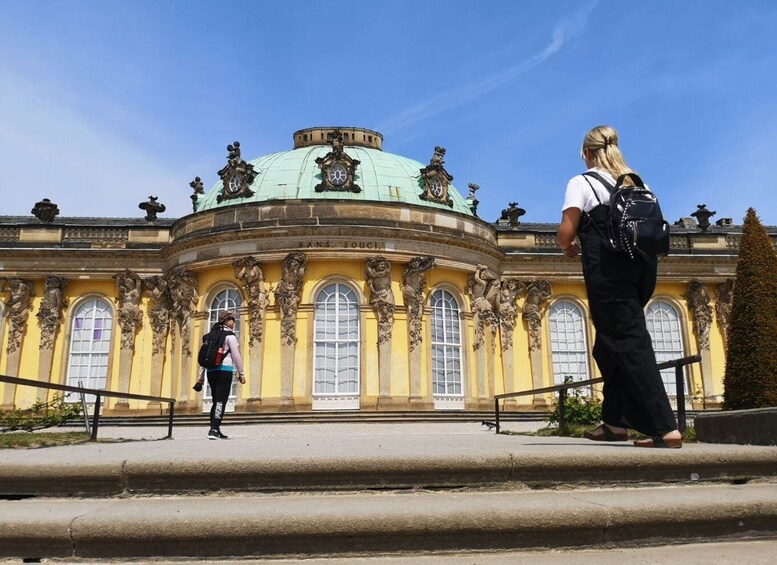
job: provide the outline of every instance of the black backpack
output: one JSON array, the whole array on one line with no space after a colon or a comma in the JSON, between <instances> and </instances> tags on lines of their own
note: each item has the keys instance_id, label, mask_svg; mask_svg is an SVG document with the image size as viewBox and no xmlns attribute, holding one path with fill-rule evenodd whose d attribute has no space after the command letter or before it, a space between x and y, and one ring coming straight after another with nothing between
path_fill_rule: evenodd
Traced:
<instances>
[{"instance_id":1,"label":"black backpack","mask_svg":"<svg viewBox=\"0 0 777 565\"><path fill-rule=\"evenodd\" d=\"M585 177L589 176L598 180L610 192L610 201L606 221L607 233L602 235L611 250L625 253L633 260L637 254L650 261L658 254L668 254L670 226L664 219L656 196L646 188L640 177L634 173L629 173L619 176L614 187L601 175L592 171L582 174L591 187L597 200L602 203L592 184ZM625 178L630 178L634 185L623 185Z\"/></svg>"},{"instance_id":2,"label":"black backpack","mask_svg":"<svg viewBox=\"0 0 777 565\"><path fill-rule=\"evenodd\" d=\"M221 365L225 352L224 348L226 337L235 333L221 328L216 328L203 336L201 346L198 355L198 362L201 367L208 368L213 368Z\"/></svg>"}]
</instances>

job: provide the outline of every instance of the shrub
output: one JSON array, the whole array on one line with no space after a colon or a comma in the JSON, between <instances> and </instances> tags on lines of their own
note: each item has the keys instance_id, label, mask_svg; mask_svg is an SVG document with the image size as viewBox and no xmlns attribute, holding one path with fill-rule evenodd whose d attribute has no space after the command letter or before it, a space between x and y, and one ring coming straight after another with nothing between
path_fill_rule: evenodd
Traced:
<instances>
[{"instance_id":1,"label":"shrub","mask_svg":"<svg viewBox=\"0 0 777 565\"><path fill-rule=\"evenodd\" d=\"M566 425L589 425L601 422L602 408L601 401L597 398L592 398L583 393L579 387L568 391L565 401L565 415L564 419ZM557 399L553 404L552 411L549 413L548 420L550 424L557 424L559 421L559 404ZM572 382L572 377L568 376L563 379L565 383Z\"/></svg>"},{"instance_id":2,"label":"shrub","mask_svg":"<svg viewBox=\"0 0 777 565\"><path fill-rule=\"evenodd\" d=\"M731 312L724 383L724 409L729 410L777 406L777 257L771 241L754 210L750 208L746 214L737 265Z\"/></svg>"},{"instance_id":3,"label":"shrub","mask_svg":"<svg viewBox=\"0 0 777 565\"><path fill-rule=\"evenodd\" d=\"M63 397L56 395L47 403L38 400L28 409L0 413L0 431L5 432L20 430L31 431L56 426L79 417L81 413L81 405L77 403L67 403Z\"/></svg>"}]
</instances>

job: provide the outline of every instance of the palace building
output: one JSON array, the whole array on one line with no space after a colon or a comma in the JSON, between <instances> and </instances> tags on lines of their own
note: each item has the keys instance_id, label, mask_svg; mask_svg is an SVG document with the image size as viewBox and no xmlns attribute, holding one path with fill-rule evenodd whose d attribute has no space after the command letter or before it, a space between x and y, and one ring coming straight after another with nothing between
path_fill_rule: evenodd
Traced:
<instances>
[{"instance_id":1,"label":"palace building","mask_svg":"<svg viewBox=\"0 0 777 565\"><path fill-rule=\"evenodd\" d=\"M382 151L382 134L368 129L315 127L294 132L292 149L245 161L238 141L231 144L217 183L207 192L199 176L191 182L193 213L178 219L158 218L165 206L152 198L140 205L147 215L134 218L59 217L57 205L47 198L36 204L30 216L0 216L0 374L146 395L175 397L178 411L196 413L209 409L208 394L194 393L199 343L223 310L238 313L236 328L246 368L246 385L234 384L231 407L237 411L395 410L480 410L493 408L492 395L553 385L568 376L578 380L599 376L591 355L594 333L587 306L580 262L566 259L555 243L556 224L521 223L522 210L512 202L494 223L477 217L477 186L471 183L466 197L454 187L443 147L436 147L427 163ZM696 402L717 403L722 393L726 331L741 228L725 218L710 226L711 211L702 206L672 227L671 254L660 259L658 287L644 313L659 361L700 353L702 362L686 368L687 390ZM44 390L0 384L0 402L4 409L29 406ZM158 403L110 401L108 414L159 414ZM508 410L545 406L551 397L536 396L508 403ZM668 393L674 395L674 370L664 375Z\"/></svg>"}]
</instances>

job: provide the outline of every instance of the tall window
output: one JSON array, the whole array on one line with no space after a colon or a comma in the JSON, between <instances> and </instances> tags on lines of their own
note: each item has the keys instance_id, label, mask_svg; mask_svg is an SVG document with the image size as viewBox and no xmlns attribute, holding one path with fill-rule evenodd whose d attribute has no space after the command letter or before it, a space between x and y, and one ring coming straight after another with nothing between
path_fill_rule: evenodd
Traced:
<instances>
[{"instance_id":1,"label":"tall window","mask_svg":"<svg viewBox=\"0 0 777 565\"><path fill-rule=\"evenodd\" d=\"M226 289L218 293L211 302L209 313L209 326L204 331L210 331L210 327L217 322L219 317L223 312L230 311L236 315L235 325L233 330L239 341L240 331L240 319L237 313L242 304L242 298L239 292L234 289ZM237 387L234 375L225 412L234 412L235 403L237 398ZM206 385L203 397L203 403L202 408L204 413L210 411L212 403L212 394L206 378Z\"/></svg>"},{"instance_id":2,"label":"tall window","mask_svg":"<svg viewBox=\"0 0 777 565\"><path fill-rule=\"evenodd\" d=\"M463 408L463 385L461 355L461 343L460 310L458 302L452 294L441 289L433 292L431 298L431 323L432 381L433 395L436 408Z\"/></svg>"},{"instance_id":3,"label":"tall window","mask_svg":"<svg viewBox=\"0 0 777 565\"><path fill-rule=\"evenodd\" d=\"M574 303L568 300L558 300L551 305L549 312L551 351L554 380L555 384L563 384L565 376L571 376L574 381L580 381L589 379L587 344L585 328L585 319L581 309Z\"/></svg>"},{"instance_id":4,"label":"tall window","mask_svg":"<svg viewBox=\"0 0 777 565\"><path fill-rule=\"evenodd\" d=\"M113 327L112 311L108 302L102 299L96 298L84 301L76 310L72 319L67 378L68 385L79 386L79 380L85 388L105 389L108 370L108 363Z\"/></svg>"},{"instance_id":5,"label":"tall window","mask_svg":"<svg viewBox=\"0 0 777 565\"><path fill-rule=\"evenodd\" d=\"M343 283L334 283L326 286L316 295L314 321L314 408L358 408L359 382L359 346L360 338L358 297L350 287ZM328 404L324 401L315 403L316 397L347 397Z\"/></svg>"},{"instance_id":6,"label":"tall window","mask_svg":"<svg viewBox=\"0 0 777 565\"><path fill-rule=\"evenodd\" d=\"M646 310L646 322L658 363L676 359L684 356L679 315L676 309L666 301L656 300L649 305ZM676 396L676 381L674 368L669 368L661 371L662 379L668 395Z\"/></svg>"},{"instance_id":7,"label":"tall window","mask_svg":"<svg viewBox=\"0 0 777 565\"><path fill-rule=\"evenodd\" d=\"M211 303L209 315L209 321L210 327L217 322L219 317L223 312L230 311L236 314L235 326L233 331L238 337L240 334L240 320L236 313L242 304L242 298L239 292L233 289L227 289L218 293L214 298Z\"/></svg>"}]
</instances>

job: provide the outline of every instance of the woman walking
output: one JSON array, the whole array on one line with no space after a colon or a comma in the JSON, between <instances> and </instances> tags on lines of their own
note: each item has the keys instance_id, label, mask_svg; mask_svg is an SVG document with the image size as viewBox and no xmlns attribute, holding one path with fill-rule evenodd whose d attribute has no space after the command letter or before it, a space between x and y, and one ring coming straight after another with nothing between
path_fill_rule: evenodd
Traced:
<instances>
[{"instance_id":1,"label":"woman walking","mask_svg":"<svg viewBox=\"0 0 777 565\"><path fill-rule=\"evenodd\" d=\"M227 404L231 388L234 369L238 371L238 379L241 384L245 384L244 370L237 339L233 331L235 326L235 315L231 312L222 312L217 322L210 331L220 331L225 333L223 347L224 351L221 364L211 368L201 368L198 383L201 389L206 373L211 390L212 404L210 412L210 429L207 436L209 440L228 439L220 430L220 426Z\"/></svg>"},{"instance_id":2,"label":"woman walking","mask_svg":"<svg viewBox=\"0 0 777 565\"><path fill-rule=\"evenodd\" d=\"M621 175L634 172L627 166L619 148L617 130L608 126L598 126L587 133L582 146L582 156L588 169L584 174L573 177L567 185L562 218L557 237L559 245L567 257L574 259L581 253L581 247L574 242L575 235L579 235L582 248L583 271L591 314L596 333L593 355L604 379L602 425L584 435L592 441L627 441L627 428L635 429L649 437L633 442L636 447L682 447L682 440L661 379L643 311L655 288L657 271L657 258L636 256L632 260L627 254L610 250L605 244L606 220L610 195L607 187L613 188Z\"/></svg>"}]
</instances>

